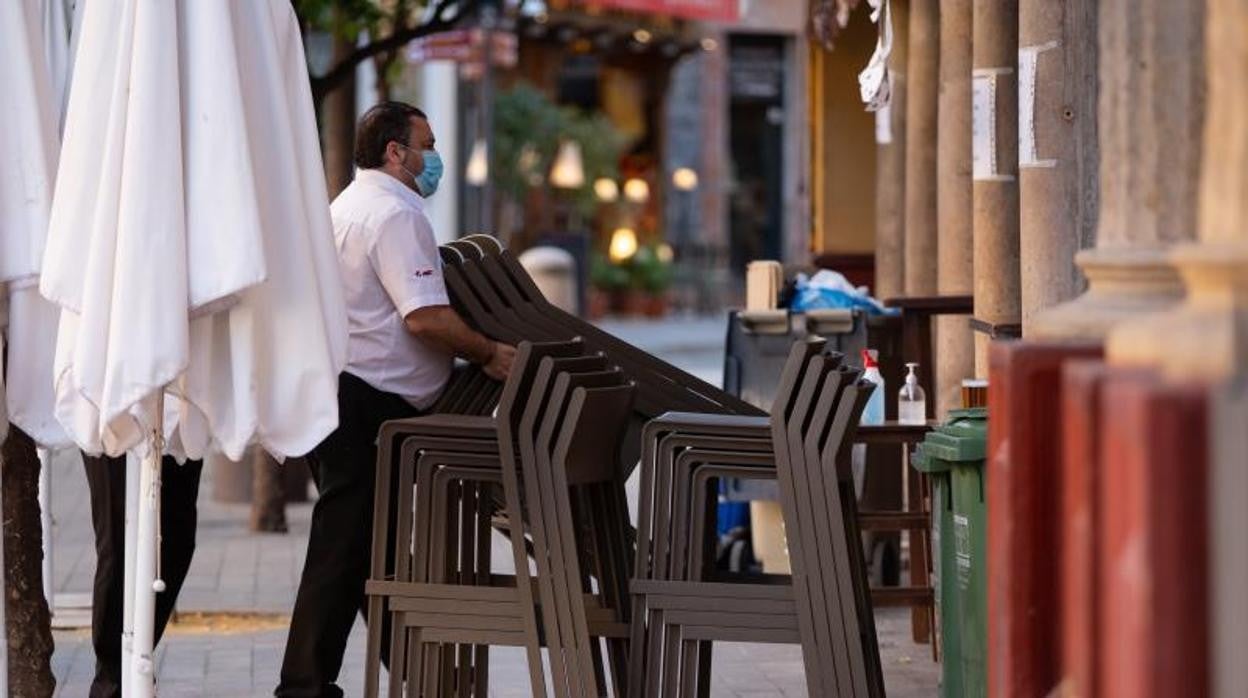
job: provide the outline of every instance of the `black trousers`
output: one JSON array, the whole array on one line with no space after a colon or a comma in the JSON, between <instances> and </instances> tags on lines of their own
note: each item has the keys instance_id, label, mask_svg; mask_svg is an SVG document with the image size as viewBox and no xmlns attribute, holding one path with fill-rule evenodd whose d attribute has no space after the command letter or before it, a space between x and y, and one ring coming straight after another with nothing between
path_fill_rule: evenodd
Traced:
<instances>
[{"instance_id":1,"label":"black trousers","mask_svg":"<svg viewBox=\"0 0 1248 698\"><path fill-rule=\"evenodd\" d=\"M97 563L94 581L92 619L92 641L96 659L96 673L89 692L90 698L111 698L121 696L121 635L123 628L125 565L125 533L126 471L125 458L91 457L84 455L96 543ZM179 466L172 457L164 457L162 464L161 513L161 571L167 589L156 597L155 620L155 641L159 642L174 607L179 592L187 576L194 552L197 522L197 503L202 461L191 461Z\"/></svg>"},{"instance_id":2,"label":"black trousers","mask_svg":"<svg viewBox=\"0 0 1248 698\"><path fill-rule=\"evenodd\" d=\"M308 460L319 494L313 513L307 555L293 612L278 688L274 695L288 697L344 696L342 689L335 685L356 612L365 613L364 587L369 574L377 452L376 441L380 426L386 421L417 416L419 412L399 396L379 391L351 374L340 374L338 397L340 426L315 449ZM391 538L396 524L392 506Z\"/></svg>"}]
</instances>

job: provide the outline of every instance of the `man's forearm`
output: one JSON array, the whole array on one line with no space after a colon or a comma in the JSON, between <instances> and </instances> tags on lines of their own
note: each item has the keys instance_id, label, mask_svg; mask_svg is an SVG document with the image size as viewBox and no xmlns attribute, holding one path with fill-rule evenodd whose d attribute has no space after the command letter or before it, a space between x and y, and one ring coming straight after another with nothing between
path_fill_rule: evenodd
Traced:
<instances>
[{"instance_id":1,"label":"man's forearm","mask_svg":"<svg viewBox=\"0 0 1248 698\"><path fill-rule=\"evenodd\" d=\"M496 342L470 328L458 315L453 308L445 305L420 309L409 314L406 319L407 329L421 339L430 342L455 355L479 364L487 364L493 356Z\"/></svg>"}]
</instances>

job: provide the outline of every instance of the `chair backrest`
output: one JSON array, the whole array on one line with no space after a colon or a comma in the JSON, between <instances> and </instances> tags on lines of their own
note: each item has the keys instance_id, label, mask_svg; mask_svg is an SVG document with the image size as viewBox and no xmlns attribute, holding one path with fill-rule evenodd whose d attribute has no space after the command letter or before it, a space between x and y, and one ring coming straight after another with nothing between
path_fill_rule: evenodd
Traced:
<instances>
[{"instance_id":1,"label":"chair backrest","mask_svg":"<svg viewBox=\"0 0 1248 698\"><path fill-rule=\"evenodd\" d=\"M582 358L594 358L584 356L585 345L577 341L540 343L524 341L517 345L511 372L505 382L498 403L498 416L500 420L507 420L514 424L518 422L519 417L528 399L528 395L543 360Z\"/></svg>"},{"instance_id":2,"label":"chair backrest","mask_svg":"<svg viewBox=\"0 0 1248 698\"><path fill-rule=\"evenodd\" d=\"M555 377L546 400L547 405L540 424L533 433L535 437L535 452L553 453L553 443L565 419L572 391L577 388L589 388L612 387L626 384L626 379L623 373L617 370L588 373L573 373L561 370ZM522 437L527 437L527 432Z\"/></svg>"},{"instance_id":3,"label":"chair backrest","mask_svg":"<svg viewBox=\"0 0 1248 698\"><path fill-rule=\"evenodd\" d=\"M517 444L521 452L530 455L534 452L536 435L542 424L548 408L552 405L551 394L556 377L561 371L606 372L606 359L600 355L592 355L593 362L574 361L568 358L545 357L540 360L532 382L512 405L507 418L503 419L501 409L498 424L499 441ZM616 380L623 381L621 374ZM508 468L512 465L505 463Z\"/></svg>"},{"instance_id":4,"label":"chair backrest","mask_svg":"<svg viewBox=\"0 0 1248 698\"><path fill-rule=\"evenodd\" d=\"M799 444L790 444L790 448L802 448L806 454L813 454L814 458L813 463L817 463L824 446L831 433L838 409L844 398L846 388L860 376L861 371L844 365L828 372L823 385L811 408L811 415L806 428L799 433L801 440Z\"/></svg>"},{"instance_id":5,"label":"chair backrest","mask_svg":"<svg viewBox=\"0 0 1248 698\"><path fill-rule=\"evenodd\" d=\"M485 254L481 247L475 244L469 238L462 238L445 244L452 248L461 253L465 260L480 260Z\"/></svg>"},{"instance_id":6,"label":"chair backrest","mask_svg":"<svg viewBox=\"0 0 1248 698\"><path fill-rule=\"evenodd\" d=\"M788 356L782 369L770 413L785 419L790 412L804 373L811 358L823 352L827 343L822 337L808 336L792 343Z\"/></svg>"},{"instance_id":7,"label":"chair backrest","mask_svg":"<svg viewBox=\"0 0 1248 698\"><path fill-rule=\"evenodd\" d=\"M786 414L785 410L771 414L773 446L777 454L777 468L786 469L785 461L793 444L800 444L802 435L808 427L813 405L823 387L827 374L834 368L835 360L823 355L817 354L809 359L800 384ZM786 476L781 472L781 479Z\"/></svg>"},{"instance_id":8,"label":"chair backrest","mask_svg":"<svg viewBox=\"0 0 1248 698\"><path fill-rule=\"evenodd\" d=\"M452 305L466 322L476 329L496 340L517 344L522 341L536 338L523 336L500 321L486 304L477 288L472 285L464 273L465 260L461 252L445 244L439 249L443 262L443 276Z\"/></svg>"},{"instance_id":9,"label":"chair backrest","mask_svg":"<svg viewBox=\"0 0 1248 698\"><path fill-rule=\"evenodd\" d=\"M478 246L485 255L496 255L500 253L505 249L502 243L492 235L478 233L466 236L460 239Z\"/></svg>"},{"instance_id":10,"label":"chair backrest","mask_svg":"<svg viewBox=\"0 0 1248 698\"><path fill-rule=\"evenodd\" d=\"M509 250L504 249L496 257L512 283L529 302L554 318L572 333L585 339L590 346L604 350L610 358L634 375L638 382L637 389L643 391L649 388L643 381L659 382L664 380L673 384L690 399L697 402L699 410L718 413L760 414L762 410L646 353L576 316L554 306L546 300L528 273ZM654 416L673 407L669 406L655 412ZM645 374L654 374L652 379Z\"/></svg>"},{"instance_id":11,"label":"chair backrest","mask_svg":"<svg viewBox=\"0 0 1248 698\"><path fill-rule=\"evenodd\" d=\"M879 388L875 384L856 376L854 381L845 388L845 395L838 407L836 416L831 427L832 432L821 451L821 461L824 468L830 471L834 469L843 480L852 477L850 470L850 456L853 443L862 415L873 391Z\"/></svg>"},{"instance_id":12,"label":"chair backrest","mask_svg":"<svg viewBox=\"0 0 1248 698\"><path fill-rule=\"evenodd\" d=\"M632 382L616 386L592 388L578 387L573 390L563 422L556 437L552 459L564 469L571 483L609 480L619 472L616 461L621 441L627 429L635 388Z\"/></svg>"}]
</instances>

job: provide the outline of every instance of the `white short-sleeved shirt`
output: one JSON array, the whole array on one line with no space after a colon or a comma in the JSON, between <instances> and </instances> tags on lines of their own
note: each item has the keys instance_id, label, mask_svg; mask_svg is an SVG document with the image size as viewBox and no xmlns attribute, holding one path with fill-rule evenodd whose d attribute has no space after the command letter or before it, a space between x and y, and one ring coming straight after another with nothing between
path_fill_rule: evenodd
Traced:
<instances>
[{"instance_id":1,"label":"white short-sleeved shirt","mask_svg":"<svg viewBox=\"0 0 1248 698\"><path fill-rule=\"evenodd\" d=\"M449 304L435 236L418 194L382 170L359 169L353 182L334 199L331 209L336 244L343 273L349 330L347 371L381 391L397 394L419 409L427 408L434 402L448 381L454 356L415 337L405 328L404 317L415 309Z\"/></svg>"}]
</instances>

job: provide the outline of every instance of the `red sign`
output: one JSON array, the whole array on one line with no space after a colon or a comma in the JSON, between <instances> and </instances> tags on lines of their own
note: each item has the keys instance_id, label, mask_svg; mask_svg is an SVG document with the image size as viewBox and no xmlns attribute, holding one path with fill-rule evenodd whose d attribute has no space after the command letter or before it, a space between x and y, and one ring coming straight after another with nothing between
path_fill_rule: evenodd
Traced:
<instances>
[{"instance_id":1,"label":"red sign","mask_svg":"<svg viewBox=\"0 0 1248 698\"><path fill-rule=\"evenodd\" d=\"M447 60L465 63L480 63L484 61L485 33L479 29L467 29L436 33L414 40L408 44L406 51L408 60L412 62ZM513 33L496 31L490 34L491 61L495 66L510 67L515 66L517 59L517 38Z\"/></svg>"},{"instance_id":2,"label":"red sign","mask_svg":"<svg viewBox=\"0 0 1248 698\"><path fill-rule=\"evenodd\" d=\"M617 9L635 12L660 14L691 19L727 22L739 20L739 0L581 0L584 4L606 9Z\"/></svg>"}]
</instances>

